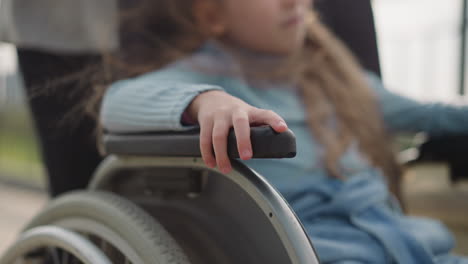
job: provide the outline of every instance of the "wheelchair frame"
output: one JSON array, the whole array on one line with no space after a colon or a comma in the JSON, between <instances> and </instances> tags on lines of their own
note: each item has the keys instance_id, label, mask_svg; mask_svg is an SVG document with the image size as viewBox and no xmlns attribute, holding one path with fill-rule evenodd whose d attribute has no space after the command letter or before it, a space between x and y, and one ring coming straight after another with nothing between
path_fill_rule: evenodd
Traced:
<instances>
[{"instance_id":1,"label":"wheelchair frame","mask_svg":"<svg viewBox=\"0 0 468 264\"><path fill-rule=\"evenodd\" d=\"M89 222L98 221L97 227L92 230L105 230L108 222L112 236L100 236L101 241L109 241L116 237L120 238L128 237L126 252L135 253L140 246L130 243L140 243L133 234L119 236L119 230L127 230L139 229L140 234L151 233L145 241L150 242L154 249L162 254L168 250L183 251L187 257L175 252L176 257L166 256L158 264L180 263L202 264L211 263L242 264L259 263L299 264L309 263L320 263L310 240L298 218L281 195L260 175L239 161L232 160L233 171L225 175L218 170L208 168L199 157L198 133L189 132L167 138L168 134L160 134L143 136L139 135L109 137L105 141L107 150L110 154L96 170L86 192L80 194L84 200L88 200L82 206L92 209L93 198L98 203L102 196L111 196L111 206L104 206L103 209L112 209L107 218L121 217L121 210L132 214L136 213L140 217L128 218L130 222L120 221L117 225L104 217L96 217L96 209ZM277 134L269 127L258 127L251 130L253 149L258 157L290 157L295 155L295 138L292 132ZM73 204L65 199L59 197L62 201L60 206L52 206L52 210L46 210L32 221L26 230L47 225L55 226L69 232L78 232L75 237L80 236L81 227L71 228L69 224L73 217L86 220L88 216L86 209L77 209L76 198ZM231 159L237 152L235 135L231 134L229 144ZM184 148L170 152L165 158L160 154L172 144L180 146L182 141ZM156 222L144 228L138 228L139 224L145 222ZM139 251L146 256L132 259L153 259L143 251ZM165 241L162 249L159 245L158 234ZM140 140L140 145L125 150L125 146L135 146L135 140ZM113 207L115 203L119 204L126 203L127 207ZM49 212L60 216L48 217ZM145 263L149 261L138 261L133 263ZM112 193L120 197L114 197L107 193ZM0 264L10 264L1 260ZM159 142L164 142L163 146L158 145ZM93 240L89 240L91 249ZM81 211L74 215L74 210ZM130 257L125 256L126 263ZM35 244L36 249L41 245ZM73 241L64 241L69 244Z\"/></svg>"}]
</instances>

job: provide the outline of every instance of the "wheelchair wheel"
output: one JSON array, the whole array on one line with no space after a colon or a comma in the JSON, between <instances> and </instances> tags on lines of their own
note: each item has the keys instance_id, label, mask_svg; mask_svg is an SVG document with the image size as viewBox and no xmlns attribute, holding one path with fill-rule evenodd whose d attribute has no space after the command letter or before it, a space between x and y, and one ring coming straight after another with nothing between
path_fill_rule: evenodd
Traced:
<instances>
[{"instance_id":1,"label":"wheelchair wheel","mask_svg":"<svg viewBox=\"0 0 468 264\"><path fill-rule=\"evenodd\" d=\"M83 191L66 194L54 200L28 224L28 229L44 225L54 225L78 232L94 243L114 263L151 264L189 264L188 259L168 232L156 220L143 210L128 200L108 192L98 192Z\"/></svg>"},{"instance_id":2,"label":"wheelchair wheel","mask_svg":"<svg viewBox=\"0 0 468 264\"><path fill-rule=\"evenodd\" d=\"M17 242L10 247L0 261L0 264L46 263L57 264L79 263L88 264L111 264L110 260L93 244L78 234L62 228L51 226L41 226L27 231L23 233Z\"/></svg>"}]
</instances>

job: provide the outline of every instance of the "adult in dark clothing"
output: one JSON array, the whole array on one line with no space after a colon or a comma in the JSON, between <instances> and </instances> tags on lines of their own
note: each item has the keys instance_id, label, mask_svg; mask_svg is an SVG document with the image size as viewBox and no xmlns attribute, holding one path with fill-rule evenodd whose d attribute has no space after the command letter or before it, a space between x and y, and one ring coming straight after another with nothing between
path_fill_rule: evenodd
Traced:
<instances>
[{"instance_id":1,"label":"adult in dark clothing","mask_svg":"<svg viewBox=\"0 0 468 264\"><path fill-rule=\"evenodd\" d=\"M0 8L0 40L15 44L17 48L19 67L22 73L30 107L39 138L44 162L47 170L50 196L55 196L67 191L86 187L92 173L101 160L93 133L96 126L94 119L83 115L78 120L69 120L65 117L87 93L87 89L92 89L78 80L64 81L101 60L99 53L115 49L118 43L117 24L117 4L115 0L43 0L39 1L19 0L2 0Z\"/></svg>"}]
</instances>

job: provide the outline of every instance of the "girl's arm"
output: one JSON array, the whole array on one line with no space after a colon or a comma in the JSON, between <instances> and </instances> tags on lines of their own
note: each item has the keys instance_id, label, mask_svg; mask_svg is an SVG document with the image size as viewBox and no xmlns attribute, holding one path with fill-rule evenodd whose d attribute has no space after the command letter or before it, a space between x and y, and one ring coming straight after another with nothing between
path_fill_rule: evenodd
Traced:
<instances>
[{"instance_id":1,"label":"girl's arm","mask_svg":"<svg viewBox=\"0 0 468 264\"><path fill-rule=\"evenodd\" d=\"M385 123L389 130L396 132L425 132L431 135L455 134L468 133L468 106L457 106L440 103L424 103L393 93L386 89L379 78L373 74L369 74L369 78L372 86L376 92Z\"/></svg>"},{"instance_id":2,"label":"girl's arm","mask_svg":"<svg viewBox=\"0 0 468 264\"><path fill-rule=\"evenodd\" d=\"M109 131L116 133L120 133L162 131L182 131L194 127L181 124L182 116L184 111L193 99L201 93L212 90L222 90L222 88L217 86L211 85L180 83L172 81L163 81L141 76L140 78L131 79L117 82L110 86L103 99L100 116L104 128Z\"/></svg>"},{"instance_id":3,"label":"girl's arm","mask_svg":"<svg viewBox=\"0 0 468 264\"><path fill-rule=\"evenodd\" d=\"M260 109L252 106L237 98L226 93L218 86L169 81L157 81L153 78L142 77L114 83L109 89L104 97L101 112L101 122L106 130L117 133L163 131L180 131L188 128L181 123L183 119L192 121L200 126L200 148L203 159L209 167L217 166L223 173L227 173L232 169L227 153L227 139L230 127L234 127L240 157L245 160L249 159L253 156L250 138L250 124L269 124L276 132L283 132L287 130L287 126L284 120L272 111Z\"/></svg>"}]
</instances>

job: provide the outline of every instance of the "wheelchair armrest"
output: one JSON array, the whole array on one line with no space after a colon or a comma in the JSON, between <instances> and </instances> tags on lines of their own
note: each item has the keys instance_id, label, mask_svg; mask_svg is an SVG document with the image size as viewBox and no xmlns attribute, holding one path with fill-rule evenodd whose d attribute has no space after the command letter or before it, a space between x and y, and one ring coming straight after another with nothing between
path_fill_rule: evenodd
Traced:
<instances>
[{"instance_id":1,"label":"wheelchair armrest","mask_svg":"<svg viewBox=\"0 0 468 264\"><path fill-rule=\"evenodd\" d=\"M453 182L463 179L468 179L468 135L455 135L436 137L430 138L419 147L419 156L413 163L430 161L441 162L445 162L448 164L450 172L450 177Z\"/></svg>"},{"instance_id":2,"label":"wheelchair armrest","mask_svg":"<svg viewBox=\"0 0 468 264\"><path fill-rule=\"evenodd\" d=\"M177 157L201 157L199 146L199 129L185 132L165 132L149 133L127 134L105 134L104 139L104 147L107 154L139 155L154 156ZM253 158L291 158L296 156L296 147L295 136L291 130L281 133L277 133L270 126L251 127L251 139L253 151ZM239 158L235 134L232 128L228 137L228 154L230 158Z\"/></svg>"},{"instance_id":3,"label":"wheelchair armrest","mask_svg":"<svg viewBox=\"0 0 468 264\"><path fill-rule=\"evenodd\" d=\"M420 146L420 155L419 160L447 161L459 159L466 159L468 156L468 135L452 135L450 136L432 137L430 138Z\"/></svg>"}]
</instances>

